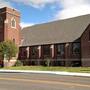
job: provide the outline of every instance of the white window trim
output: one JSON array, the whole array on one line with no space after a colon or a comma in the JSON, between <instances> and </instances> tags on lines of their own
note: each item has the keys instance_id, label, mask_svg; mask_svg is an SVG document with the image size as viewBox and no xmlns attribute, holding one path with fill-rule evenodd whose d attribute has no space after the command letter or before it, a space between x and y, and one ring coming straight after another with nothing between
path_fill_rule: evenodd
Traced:
<instances>
[{"instance_id":1,"label":"white window trim","mask_svg":"<svg viewBox=\"0 0 90 90\"><path fill-rule=\"evenodd\" d=\"M11 18L11 28L16 28L16 22L15 18ZM12 22L14 19L15 23L15 27L12 26Z\"/></svg>"}]
</instances>

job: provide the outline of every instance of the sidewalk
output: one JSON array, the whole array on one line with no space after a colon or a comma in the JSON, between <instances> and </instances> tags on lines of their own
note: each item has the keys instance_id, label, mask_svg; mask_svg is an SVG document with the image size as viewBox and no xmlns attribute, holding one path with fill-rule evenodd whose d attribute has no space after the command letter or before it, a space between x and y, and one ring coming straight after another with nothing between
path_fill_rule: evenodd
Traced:
<instances>
[{"instance_id":1,"label":"sidewalk","mask_svg":"<svg viewBox=\"0 0 90 90\"><path fill-rule=\"evenodd\" d=\"M62 72L58 71L40 71L26 70L5 70L1 69L0 72L1 73L36 73L41 74L39 73L44 74L51 74L62 75L75 76L79 76L90 77L90 73L82 73L70 72L66 72L60 71Z\"/></svg>"}]
</instances>

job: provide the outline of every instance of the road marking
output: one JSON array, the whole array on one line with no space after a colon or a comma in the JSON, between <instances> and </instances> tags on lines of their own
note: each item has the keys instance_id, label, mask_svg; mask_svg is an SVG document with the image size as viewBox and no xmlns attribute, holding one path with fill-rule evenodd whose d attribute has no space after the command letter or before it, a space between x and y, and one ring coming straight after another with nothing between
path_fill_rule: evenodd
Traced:
<instances>
[{"instance_id":1,"label":"road marking","mask_svg":"<svg viewBox=\"0 0 90 90\"><path fill-rule=\"evenodd\" d=\"M90 88L90 85L88 85L76 83L63 82L53 81L40 80L31 80L25 79L13 78L0 78L0 80L4 80L15 81L21 81L26 82L39 83L52 84L64 85L69 86L75 86L82 87L86 87Z\"/></svg>"}]
</instances>

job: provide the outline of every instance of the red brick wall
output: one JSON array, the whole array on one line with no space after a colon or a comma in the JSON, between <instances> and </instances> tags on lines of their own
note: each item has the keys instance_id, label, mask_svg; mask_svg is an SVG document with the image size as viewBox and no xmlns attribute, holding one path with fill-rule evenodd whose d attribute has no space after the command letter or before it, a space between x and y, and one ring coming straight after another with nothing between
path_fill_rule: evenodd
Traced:
<instances>
[{"instance_id":1,"label":"red brick wall","mask_svg":"<svg viewBox=\"0 0 90 90\"><path fill-rule=\"evenodd\" d=\"M72 51L72 43L63 44L65 45L65 55L62 59L64 62L65 60L65 66L73 66L71 65L73 60L74 62L75 60L78 61L82 60L80 58L80 54L73 54ZM27 59L27 47L20 47L19 59L23 60ZM56 62L57 58L56 51L57 49L55 44L54 49L54 57L51 56L51 51L52 51L50 47L50 59L53 60L53 58ZM32 55L31 57L32 51L31 53L32 50L31 49L33 48L29 47L29 59L32 60ZM42 59L44 59L43 50L43 45L41 48L41 58L40 59L44 60ZM39 59L39 58L37 55L37 59L35 60ZM38 55L38 53L36 54ZM38 49L38 46L37 47ZM59 58L58 57L58 59L59 59Z\"/></svg>"},{"instance_id":2,"label":"red brick wall","mask_svg":"<svg viewBox=\"0 0 90 90\"><path fill-rule=\"evenodd\" d=\"M6 18L6 14L1 11L3 10L0 10L0 17L2 20L2 25L0 22L0 42L4 40L4 22Z\"/></svg>"},{"instance_id":3,"label":"red brick wall","mask_svg":"<svg viewBox=\"0 0 90 90\"><path fill-rule=\"evenodd\" d=\"M74 43L65 43L65 57L64 55L65 66L72 66L72 62L75 61L80 61L80 54L73 54L72 49L72 44Z\"/></svg>"},{"instance_id":4,"label":"red brick wall","mask_svg":"<svg viewBox=\"0 0 90 90\"><path fill-rule=\"evenodd\" d=\"M82 66L90 66L90 43L89 36L90 28L90 24L82 35L81 40L81 52L82 62Z\"/></svg>"},{"instance_id":5,"label":"red brick wall","mask_svg":"<svg viewBox=\"0 0 90 90\"><path fill-rule=\"evenodd\" d=\"M0 16L2 17L3 21L3 25L0 24L1 25L0 28L0 41L8 40L12 40L15 39L15 42L19 47L20 43L20 29L21 31L20 24L20 13L13 9L7 8L6 7L1 9L0 10ZM16 28L12 28L11 25L11 20L13 17L16 21ZM6 23L6 21L7 21L7 22Z\"/></svg>"},{"instance_id":6,"label":"red brick wall","mask_svg":"<svg viewBox=\"0 0 90 90\"><path fill-rule=\"evenodd\" d=\"M6 11L6 19L8 19L8 23L5 24L5 33L4 31L5 35L4 33L4 39L7 40L11 40L15 39L15 42L18 46L20 43L20 15L16 10L7 8ZM12 28L11 25L11 20L13 17L16 21L16 28Z\"/></svg>"}]
</instances>

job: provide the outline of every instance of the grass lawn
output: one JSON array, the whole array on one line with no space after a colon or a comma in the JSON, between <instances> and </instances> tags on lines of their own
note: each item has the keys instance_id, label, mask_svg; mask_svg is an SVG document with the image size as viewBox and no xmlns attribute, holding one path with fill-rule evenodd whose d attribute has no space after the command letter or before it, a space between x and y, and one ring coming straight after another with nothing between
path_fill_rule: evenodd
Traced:
<instances>
[{"instance_id":1,"label":"grass lawn","mask_svg":"<svg viewBox=\"0 0 90 90\"><path fill-rule=\"evenodd\" d=\"M34 70L47 71L60 71L73 72L79 72L86 73L90 73L90 67L53 67L39 66L16 66L18 67L13 67L1 68L4 69L17 70Z\"/></svg>"}]
</instances>

